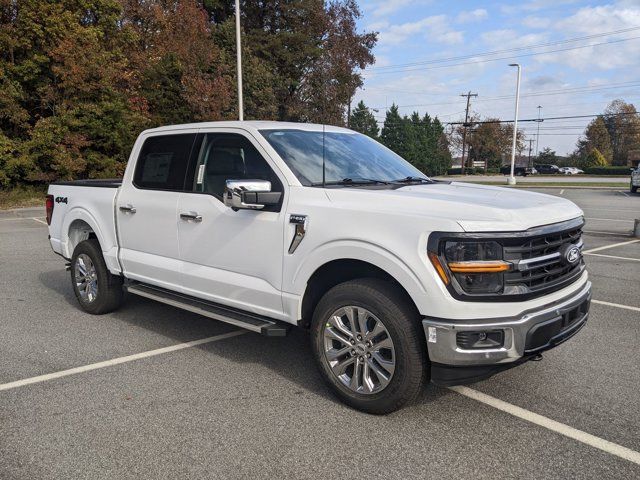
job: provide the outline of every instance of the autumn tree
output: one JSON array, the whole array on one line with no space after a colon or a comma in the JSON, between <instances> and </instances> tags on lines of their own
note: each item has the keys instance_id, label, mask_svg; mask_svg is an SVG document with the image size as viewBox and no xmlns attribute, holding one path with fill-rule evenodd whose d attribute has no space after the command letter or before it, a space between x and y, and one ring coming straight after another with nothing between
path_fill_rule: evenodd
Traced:
<instances>
[{"instance_id":1,"label":"autumn tree","mask_svg":"<svg viewBox=\"0 0 640 480\"><path fill-rule=\"evenodd\" d=\"M630 155L640 151L640 115L633 104L627 103L622 100L618 99L611 102L605 110L603 118L611 140L612 154L612 165L627 165L630 159Z\"/></svg>"},{"instance_id":2,"label":"autumn tree","mask_svg":"<svg viewBox=\"0 0 640 480\"><path fill-rule=\"evenodd\" d=\"M602 116L598 116L587 126L583 137L578 140L576 155L578 159L586 160L587 157L591 155L594 150L597 150L600 156L604 157L606 164L611 164L613 153L610 136L604 120Z\"/></svg>"},{"instance_id":3,"label":"autumn tree","mask_svg":"<svg viewBox=\"0 0 640 480\"><path fill-rule=\"evenodd\" d=\"M377 121L371 111L362 100L361 100L352 111L349 124L350 128L366 135L377 140L379 133L379 129Z\"/></svg>"},{"instance_id":4,"label":"autumn tree","mask_svg":"<svg viewBox=\"0 0 640 480\"><path fill-rule=\"evenodd\" d=\"M26 182L36 183L59 179L114 176L122 174L132 142L142 129L163 124L237 118L234 0L0 0L0 186L9 186ZM362 85L361 71L373 62L371 51L376 41L376 34L358 31L356 23L361 15L355 0L300 0L283 2L261 1L242 2L242 41L245 118L346 123L346 108L356 89Z\"/></svg>"},{"instance_id":5,"label":"autumn tree","mask_svg":"<svg viewBox=\"0 0 640 480\"><path fill-rule=\"evenodd\" d=\"M513 140L513 124L509 123L502 123L498 118L488 118L471 125L468 131L466 139L467 143L469 164L473 165L473 162L482 162L486 168L500 168L506 158L510 158ZM519 130L516 137L516 152L521 152L524 147L524 136L523 132ZM460 137L463 133L458 131L456 136Z\"/></svg>"}]
</instances>

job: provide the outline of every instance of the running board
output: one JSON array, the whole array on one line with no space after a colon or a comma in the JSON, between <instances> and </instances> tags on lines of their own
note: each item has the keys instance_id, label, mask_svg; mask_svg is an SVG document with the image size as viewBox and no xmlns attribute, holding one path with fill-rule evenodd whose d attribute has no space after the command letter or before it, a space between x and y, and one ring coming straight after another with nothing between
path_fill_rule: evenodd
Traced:
<instances>
[{"instance_id":1,"label":"running board","mask_svg":"<svg viewBox=\"0 0 640 480\"><path fill-rule=\"evenodd\" d=\"M188 311L268 336L285 336L289 330L290 325L280 321L259 315L239 310L158 287L135 282L124 286L125 290L132 294L138 295Z\"/></svg>"}]
</instances>

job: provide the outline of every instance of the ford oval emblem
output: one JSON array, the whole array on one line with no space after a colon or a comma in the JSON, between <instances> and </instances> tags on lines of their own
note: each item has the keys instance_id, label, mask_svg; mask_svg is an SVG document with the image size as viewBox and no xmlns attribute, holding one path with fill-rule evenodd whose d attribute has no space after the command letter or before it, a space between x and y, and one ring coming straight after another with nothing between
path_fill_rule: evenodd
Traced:
<instances>
[{"instance_id":1,"label":"ford oval emblem","mask_svg":"<svg viewBox=\"0 0 640 480\"><path fill-rule=\"evenodd\" d=\"M580 251L580 247L574 246L566 251L565 256L566 261L570 264L574 264L579 261L581 255Z\"/></svg>"}]
</instances>

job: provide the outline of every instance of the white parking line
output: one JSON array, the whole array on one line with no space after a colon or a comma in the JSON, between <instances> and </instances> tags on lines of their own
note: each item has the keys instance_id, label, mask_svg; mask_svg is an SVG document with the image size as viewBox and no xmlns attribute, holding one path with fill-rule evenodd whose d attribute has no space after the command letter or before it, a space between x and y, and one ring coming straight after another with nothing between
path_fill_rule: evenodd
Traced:
<instances>
[{"instance_id":1,"label":"white parking line","mask_svg":"<svg viewBox=\"0 0 640 480\"><path fill-rule=\"evenodd\" d=\"M521 419L537 425L603 451L610 454L640 465L640 452L635 451L625 447L598 437L522 408L465 386L456 386L448 388L457 393L507 413Z\"/></svg>"},{"instance_id":2,"label":"white parking line","mask_svg":"<svg viewBox=\"0 0 640 480\"><path fill-rule=\"evenodd\" d=\"M45 225L48 225L47 222L35 217L31 218L31 219L36 221L37 222L41 223Z\"/></svg>"},{"instance_id":3,"label":"white parking line","mask_svg":"<svg viewBox=\"0 0 640 480\"><path fill-rule=\"evenodd\" d=\"M637 240L632 240L624 242L608 245L603 246L587 250L583 252L584 254L591 253L603 250L620 246L627 245L635 243L640 242L640 239L635 239Z\"/></svg>"},{"instance_id":4,"label":"white parking line","mask_svg":"<svg viewBox=\"0 0 640 480\"><path fill-rule=\"evenodd\" d=\"M640 259L636 258L625 257L609 255L604 254L592 253L585 253L585 255L586 255L609 258L616 259L632 261L640 261Z\"/></svg>"},{"instance_id":5,"label":"white parking line","mask_svg":"<svg viewBox=\"0 0 640 480\"><path fill-rule=\"evenodd\" d=\"M562 195L564 193L564 189L561 189L559 193L559 195Z\"/></svg>"},{"instance_id":6,"label":"white parking line","mask_svg":"<svg viewBox=\"0 0 640 480\"><path fill-rule=\"evenodd\" d=\"M638 307L631 306L620 304L603 301L592 299L592 303L604 305L633 311L637 311L640 312L640 308Z\"/></svg>"},{"instance_id":7,"label":"white parking line","mask_svg":"<svg viewBox=\"0 0 640 480\"><path fill-rule=\"evenodd\" d=\"M146 358L176 351L201 345L241 335L248 332L244 330L239 330L215 336L178 344L149 351L82 366L38 376L24 379L3 384L0 384L0 391L12 389L36 383L39 383L67 376L86 372Z\"/></svg>"}]
</instances>

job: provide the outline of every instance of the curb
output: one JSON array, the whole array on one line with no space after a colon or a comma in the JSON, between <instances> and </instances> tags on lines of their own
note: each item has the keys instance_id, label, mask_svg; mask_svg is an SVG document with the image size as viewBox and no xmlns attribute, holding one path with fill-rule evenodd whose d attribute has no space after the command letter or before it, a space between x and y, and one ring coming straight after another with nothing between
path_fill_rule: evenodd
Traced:
<instances>
[{"instance_id":1,"label":"curb","mask_svg":"<svg viewBox=\"0 0 640 480\"><path fill-rule=\"evenodd\" d=\"M0 218L23 218L44 217L46 214L44 207L30 207L28 208L21 208L5 210L0 210Z\"/></svg>"}]
</instances>

